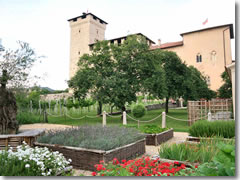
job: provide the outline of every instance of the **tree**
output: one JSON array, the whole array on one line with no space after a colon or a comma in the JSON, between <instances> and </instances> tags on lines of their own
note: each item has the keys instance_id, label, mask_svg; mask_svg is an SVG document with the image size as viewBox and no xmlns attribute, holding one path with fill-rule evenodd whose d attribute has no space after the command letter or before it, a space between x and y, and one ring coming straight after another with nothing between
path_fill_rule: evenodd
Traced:
<instances>
[{"instance_id":1,"label":"tree","mask_svg":"<svg viewBox=\"0 0 240 180\"><path fill-rule=\"evenodd\" d=\"M192 100L199 100L202 98L209 100L216 96L216 92L215 92L210 89L209 88L207 84L206 79L199 70L192 66L189 66L187 69L185 81L183 83L183 99L184 97L185 101Z\"/></svg>"},{"instance_id":2,"label":"tree","mask_svg":"<svg viewBox=\"0 0 240 180\"><path fill-rule=\"evenodd\" d=\"M108 41L100 41L95 45L91 54L84 54L80 59L78 63L79 69L76 74L68 83L70 88L73 88L74 92L74 96L79 99L84 99L89 94L97 101L99 105L98 114L102 114L102 104L108 103L111 96L109 91L108 91L110 83L112 83L108 80L112 77L114 70L115 63L111 57L112 57L110 46L108 45Z\"/></svg>"},{"instance_id":3,"label":"tree","mask_svg":"<svg viewBox=\"0 0 240 180\"><path fill-rule=\"evenodd\" d=\"M30 48L29 44L24 42L18 42L20 47L16 50L7 50L3 49L0 53L0 83L1 87L0 88L0 134L12 134L17 132L19 126L16 119L17 109L16 100L14 95L8 88L17 88L23 86L28 82L29 74L30 70L34 63L38 58L32 48Z\"/></svg>"},{"instance_id":4,"label":"tree","mask_svg":"<svg viewBox=\"0 0 240 180\"><path fill-rule=\"evenodd\" d=\"M221 75L222 79L224 83L218 90L218 97L223 98L232 98L232 84L230 79L226 71L224 71Z\"/></svg>"},{"instance_id":5,"label":"tree","mask_svg":"<svg viewBox=\"0 0 240 180\"><path fill-rule=\"evenodd\" d=\"M168 113L168 106L169 98L174 98L179 97L183 95L183 92L184 82L186 78L187 67L185 63L182 63L181 59L179 58L175 52L167 51L162 51L159 55L159 59L162 63L165 74L166 91L167 91L166 95L165 112Z\"/></svg>"},{"instance_id":6,"label":"tree","mask_svg":"<svg viewBox=\"0 0 240 180\"><path fill-rule=\"evenodd\" d=\"M107 103L116 106L124 111L126 110L125 105L127 103L131 104L137 100L137 93L145 90L147 86L146 85L147 79L152 76L152 67L154 63L152 63L152 57L149 53L149 48L146 40L143 36L130 36L120 45L109 45L108 41L97 42L93 49L92 53L89 55L83 55L80 59L78 64L79 66L79 70L73 78L69 82L69 87L74 88L74 95L79 98L85 98L88 93L101 104L105 104Z\"/></svg>"}]
</instances>

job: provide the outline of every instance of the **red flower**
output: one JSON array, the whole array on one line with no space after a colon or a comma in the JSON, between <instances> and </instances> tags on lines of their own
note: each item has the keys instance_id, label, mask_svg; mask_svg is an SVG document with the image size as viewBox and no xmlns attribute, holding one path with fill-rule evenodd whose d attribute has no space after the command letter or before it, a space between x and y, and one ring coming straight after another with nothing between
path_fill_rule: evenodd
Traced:
<instances>
[{"instance_id":1,"label":"red flower","mask_svg":"<svg viewBox=\"0 0 240 180\"><path fill-rule=\"evenodd\" d=\"M117 158L114 158L113 160L113 164L119 164L119 160L118 162Z\"/></svg>"},{"instance_id":2,"label":"red flower","mask_svg":"<svg viewBox=\"0 0 240 180\"><path fill-rule=\"evenodd\" d=\"M175 165L179 165L179 162L175 161L174 164Z\"/></svg>"},{"instance_id":3,"label":"red flower","mask_svg":"<svg viewBox=\"0 0 240 180\"><path fill-rule=\"evenodd\" d=\"M104 176L106 174L101 174L101 176Z\"/></svg>"},{"instance_id":4,"label":"red flower","mask_svg":"<svg viewBox=\"0 0 240 180\"><path fill-rule=\"evenodd\" d=\"M130 167L129 170L130 172L134 173L134 169Z\"/></svg>"},{"instance_id":5,"label":"red flower","mask_svg":"<svg viewBox=\"0 0 240 180\"><path fill-rule=\"evenodd\" d=\"M183 169L185 169L186 165L185 167L185 164L181 164L180 168L181 167Z\"/></svg>"},{"instance_id":6,"label":"red flower","mask_svg":"<svg viewBox=\"0 0 240 180\"><path fill-rule=\"evenodd\" d=\"M100 164L98 165L97 166L97 171L101 171L103 167L103 166L104 165Z\"/></svg>"},{"instance_id":7,"label":"red flower","mask_svg":"<svg viewBox=\"0 0 240 180\"><path fill-rule=\"evenodd\" d=\"M96 172L92 172L92 176L96 176L98 174Z\"/></svg>"},{"instance_id":8,"label":"red flower","mask_svg":"<svg viewBox=\"0 0 240 180\"><path fill-rule=\"evenodd\" d=\"M195 164L195 168L198 168L197 164L196 166Z\"/></svg>"},{"instance_id":9,"label":"red flower","mask_svg":"<svg viewBox=\"0 0 240 180\"><path fill-rule=\"evenodd\" d=\"M122 160L122 163L126 163L126 160Z\"/></svg>"},{"instance_id":10,"label":"red flower","mask_svg":"<svg viewBox=\"0 0 240 180\"><path fill-rule=\"evenodd\" d=\"M101 159L100 164L105 162L102 160Z\"/></svg>"}]
</instances>

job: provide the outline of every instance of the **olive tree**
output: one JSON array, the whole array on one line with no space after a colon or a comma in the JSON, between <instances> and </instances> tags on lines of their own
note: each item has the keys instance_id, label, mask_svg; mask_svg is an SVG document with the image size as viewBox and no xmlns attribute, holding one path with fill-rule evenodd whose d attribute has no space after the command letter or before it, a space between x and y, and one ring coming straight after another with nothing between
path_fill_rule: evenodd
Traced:
<instances>
[{"instance_id":1,"label":"olive tree","mask_svg":"<svg viewBox=\"0 0 240 180\"><path fill-rule=\"evenodd\" d=\"M32 67L37 59L40 59L36 55L34 51L29 45L29 44L24 42L18 41L19 48L15 50L5 49L1 49L0 54L0 134L12 134L16 133L19 127L18 123L16 119L17 110L16 99L11 89L15 89L23 86L27 84L29 79L29 74Z\"/></svg>"}]
</instances>

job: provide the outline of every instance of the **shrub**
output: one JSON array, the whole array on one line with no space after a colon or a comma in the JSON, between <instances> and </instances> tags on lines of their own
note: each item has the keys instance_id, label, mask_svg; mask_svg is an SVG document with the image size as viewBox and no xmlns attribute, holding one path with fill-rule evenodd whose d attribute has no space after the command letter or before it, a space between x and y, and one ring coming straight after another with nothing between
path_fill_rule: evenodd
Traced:
<instances>
[{"instance_id":1,"label":"shrub","mask_svg":"<svg viewBox=\"0 0 240 180\"><path fill-rule=\"evenodd\" d=\"M163 162L159 162L158 159L154 160L152 160L148 157L144 157L133 160L128 160L130 161L122 160L120 163L115 157L112 162L108 164L103 164L103 162L99 162L101 163L95 165L97 172L93 172L92 175L95 176L147 176L172 176L176 173L182 169L185 169L185 165L177 162L171 163Z\"/></svg>"},{"instance_id":2,"label":"shrub","mask_svg":"<svg viewBox=\"0 0 240 180\"><path fill-rule=\"evenodd\" d=\"M123 127L111 126L102 127L101 125L90 126L88 125L83 125L85 126L80 126L75 128L71 128L63 130L55 131L51 131L46 134L45 135L38 138L38 142L43 143L54 144L58 144L66 146L80 147L84 148L93 149L104 150L108 150L123 146L144 138L144 135L140 134L136 129L132 129Z\"/></svg>"},{"instance_id":3,"label":"shrub","mask_svg":"<svg viewBox=\"0 0 240 180\"><path fill-rule=\"evenodd\" d=\"M205 137L220 136L226 138L231 138L235 137L235 121L231 120L232 121L214 121L210 122L205 120L200 120L202 121L198 121L192 125L189 129L189 133L191 136L200 137Z\"/></svg>"},{"instance_id":4,"label":"shrub","mask_svg":"<svg viewBox=\"0 0 240 180\"><path fill-rule=\"evenodd\" d=\"M25 143L22 145L17 147L17 148L16 152L13 152L11 147L8 151L4 150L0 151L0 165L1 163L0 174L2 176L55 176L59 174L57 173L61 173L65 170L70 169L71 171L72 167L68 165L70 164L71 160L66 160L63 155L58 152L51 152L46 148L37 148L39 147L32 148L27 145Z\"/></svg>"},{"instance_id":5,"label":"shrub","mask_svg":"<svg viewBox=\"0 0 240 180\"><path fill-rule=\"evenodd\" d=\"M145 115L146 111L145 106L142 104L139 104L135 105L132 109L132 113L134 117L139 118L143 117Z\"/></svg>"},{"instance_id":6,"label":"shrub","mask_svg":"<svg viewBox=\"0 0 240 180\"><path fill-rule=\"evenodd\" d=\"M18 112L16 118L20 125L23 124L28 124L39 123L41 122L40 117L33 114L29 112Z\"/></svg>"},{"instance_id":7,"label":"shrub","mask_svg":"<svg viewBox=\"0 0 240 180\"><path fill-rule=\"evenodd\" d=\"M202 141L198 144L180 143L182 144L164 144L162 145L160 151L159 149L159 154L161 158L183 161L188 161L194 163L199 163L210 162L214 159L213 158L218 152L217 144L224 141L218 138L214 138L214 139L207 141ZM228 142L226 143L232 145L236 142L233 140Z\"/></svg>"}]
</instances>

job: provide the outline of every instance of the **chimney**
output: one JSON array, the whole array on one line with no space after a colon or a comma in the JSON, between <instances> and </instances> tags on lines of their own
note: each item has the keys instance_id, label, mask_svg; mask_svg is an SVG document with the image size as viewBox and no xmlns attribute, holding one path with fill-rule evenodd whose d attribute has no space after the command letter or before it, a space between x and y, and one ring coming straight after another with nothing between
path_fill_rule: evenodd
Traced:
<instances>
[{"instance_id":1,"label":"chimney","mask_svg":"<svg viewBox=\"0 0 240 180\"><path fill-rule=\"evenodd\" d=\"M161 39L158 39L158 44L160 47L161 43Z\"/></svg>"}]
</instances>

